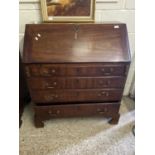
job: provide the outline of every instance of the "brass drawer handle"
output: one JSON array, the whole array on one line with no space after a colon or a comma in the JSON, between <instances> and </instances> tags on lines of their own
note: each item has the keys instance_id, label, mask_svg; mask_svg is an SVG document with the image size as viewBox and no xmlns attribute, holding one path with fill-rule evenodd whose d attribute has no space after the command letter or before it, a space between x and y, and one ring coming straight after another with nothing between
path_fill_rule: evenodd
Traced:
<instances>
[{"instance_id":1,"label":"brass drawer handle","mask_svg":"<svg viewBox=\"0 0 155 155\"><path fill-rule=\"evenodd\" d=\"M46 101L47 100L53 100L58 98L58 97L57 93L56 95L53 95L45 96Z\"/></svg>"},{"instance_id":2,"label":"brass drawer handle","mask_svg":"<svg viewBox=\"0 0 155 155\"><path fill-rule=\"evenodd\" d=\"M55 87L57 84L57 82L54 82L51 84L47 82L47 84L45 81L45 86L46 88L51 89L55 88Z\"/></svg>"},{"instance_id":3,"label":"brass drawer handle","mask_svg":"<svg viewBox=\"0 0 155 155\"><path fill-rule=\"evenodd\" d=\"M48 100L53 100L55 98L52 96L45 96L45 99Z\"/></svg>"},{"instance_id":4,"label":"brass drawer handle","mask_svg":"<svg viewBox=\"0 0 155 155\"><path fill-rule=\"evenodd\" d=\"M110 75L111 73L110 72L106 72L105 75Z\"/></svg>"},{"instance_id":5,"label":"brass drawer handle","mask_svg":"<svg viewBox=\"0 0 155 155\"><path fill-rule=\"evenodd\" d=\"M97 109L97 112L101 114L103 114L107 112L109 110L107 108L101 109L99 109L101 108Z\"/></svg>"},{"instance_id":6,"label":"brass drawer handle","mask_svg":"<svg viewBox=\"0 0 155 155\"><path fill-rule=\"evenodd\" d=\"M110 72L105 72L105 69L103 68L100 70L106 75L110 75L112 73Z\"/></svg>"},{"instance_id":7,"label":"brass drawer handle","mask_svg":"<svg viewBox=\"0 0 155 155\"><path fill-rule=\"evenodd\" d=\"M109 72L105 72L105 68L102 68L101 71L104 72L105 75L109 75L114 71L113 67L112 69L111 67Z\"/></svg>"},{"instance_id":8,"label":"brass drawer handle","mask_svg":"<svg viewBox=\"0 0 155 155\"><path fill-rule=\"evenodd\" d=\"M103 95L108 97L109 95L109 93L107 92L102 92L97 95L99 96L103 96Z\"/></svg>"},{"instance_id":9,"label":"brass drawer handle","mask_svg":"<svg viewBox=\"0 0 155 155\"><path fill-rule=\"evenodd\" d=\"M47 86L48 89L53 89L55 87L50 86Z\"/></svg>"},{"instance_id":10,"label":"brass drawer handle","mask_svg":"<svg viewBox=\"0 0 155 155\"><path fill-rule=\"evenodd\" d=\"M56 73L56 70L55 69L51 69L47 68L49 69L44 69L41 71L45 74L52 74Z\"/></svg>"},{"instance_id":11,"label":"brass drawer handle","mask_svg":"<svg viewBox=\"0 0 155 155\"><path fill-rule=\"evenodd\" d=\"M47 112L51 115L56 115L60 114L60 111L59 110L55 110L57 111L55 112L51 110L50 110Z\"/></svg>"},{"instance_id":12,"label":"brass drawer handle","mask_svg":"<svg viewBox=\"0 0 155 155\"><path fill-rule=\"evenodd\" d=\"M54 69L52 69L51 72L54 73L57 71Z\"/></svg>"},{"instance_id":13,"label":"brass drawer handle","mask_svg":"<svg viewBox=\"0 0 155 155\"><path fill-rule=\"evenodd\" d=\"M47 70L42 70L43 73L48 74L50 72Z\"/></svg>"}]
</instances>

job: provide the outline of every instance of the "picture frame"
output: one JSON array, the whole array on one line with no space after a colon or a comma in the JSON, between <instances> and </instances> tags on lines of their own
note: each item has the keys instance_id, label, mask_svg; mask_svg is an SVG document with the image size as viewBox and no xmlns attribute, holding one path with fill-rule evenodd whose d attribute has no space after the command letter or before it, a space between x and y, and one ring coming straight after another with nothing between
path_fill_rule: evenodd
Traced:
<instances>
[{"instance_id":1,"label":"picture frame","mask_svg":"<svg viewBox=\"0 0 155 155\"><path fill-rule=\"evenodd\" d=\"M95 10L95 6L96 0L41 0L41 8L42 12L43 22L72 22L94 22Z\"/></svg>"}]
</instances>

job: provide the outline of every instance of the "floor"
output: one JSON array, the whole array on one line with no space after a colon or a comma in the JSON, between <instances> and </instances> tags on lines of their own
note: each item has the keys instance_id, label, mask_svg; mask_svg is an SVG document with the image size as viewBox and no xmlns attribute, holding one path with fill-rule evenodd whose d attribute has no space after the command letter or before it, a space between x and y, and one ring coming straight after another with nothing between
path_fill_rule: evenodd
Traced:
<instances>
[{"instance_id":1,"label":"floor","mask_svg":"<svg viewBox=\"0 0 155 155\"><path fill-rule=\"evenodd\" d=\"M23 123L20 129L20 155L135 155L135 138L132 132L132 129L134 124L135 116L134 105L134 101L124 96L120 110L121 116L118 125L111 125L107 123L109 119L97 117L67 118L56 119L50 120L45 122L45 128L35 128L33 124L33 113L32 109L30 105L25 108L22 119Z\"/></svg>"}]
</instances>

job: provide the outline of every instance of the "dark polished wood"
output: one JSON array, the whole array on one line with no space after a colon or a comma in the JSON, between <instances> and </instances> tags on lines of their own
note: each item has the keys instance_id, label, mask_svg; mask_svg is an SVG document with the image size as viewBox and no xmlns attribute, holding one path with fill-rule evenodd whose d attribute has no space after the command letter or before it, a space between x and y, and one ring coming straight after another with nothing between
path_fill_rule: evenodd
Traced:
<instances>
[{"instance_id":1,"label":"dark polished wood","mask_svg":"<svg viewBox=\"0 0 155 155\"><path fill-rule=\"evenodd\" d=\"M124 86L125 81L125 77L119 76L121 77L113 76L108 76L106 77L65 77L67 78L59 77L52 77L54 78L49 77L43 78L45 77L33 77L28 79L28 83L29 83L31 89L34 90L48 90L65 89L75 89L73 88L82 89L92 89L101 88L99 89L106 88L123 88Z\"/></svg>"},{"instance_id":2,"label":"dark polished wood","mask_svg":"<svg viewBox=\"0 0 155 155\"><path fill-rule=\"evenodd\" d=\"M72 62L108 62L129 62L130 60L129 49L126 25L124 24L27 24L26 29L24 47L24 61L27 63L60 63L65 62L63 63ZM77 39L75 36L76 34L75 29L78 25L78 30Z\"/></svg>"},{"instance_id":3,"label":"dark polished wood","mask_svg":"<svg viewBox=\"0 0 155 155\"><path fill-rule=\"evenodd\" d=\"M27 65L26 68L27 77L40 76L47 77L70 76L121 76L125 75L126 65L122 63L73 63L69 64L43 64Z\"/></svg>"},{"instance_id":4,"label":"dark polished wood","mask_svg":"<svg viewBox=\"0 0 155 155\"><path fill-rule=\"evenodd\" d=\"M43 127L45 120L56 117L86 116L95 115L110 117L111 119L109 123L113 124L117 124L119 120L119 109L130 62L130 53L126 25L121 23L117 24L69 24L30 24L26 25L24 44L24 49L23 58L25 66L25 71L28 85L34 106L34 113L35 111L34 121L36 127ZM79 29L78 33L75 33L75 25Z\"/></svg>"},{"instance_id":5,"label":"dark polished wood","mask_svg":"<svg viewBox=\"0 0 155 155\"><path fill-rule=\"evenodd\" d=\"M37 91L31 92L31 96L34 102L37 103L49 103L49 101L52 105L52 103L56 103L63 102L61 103L78 102L95 102L116 101L120 101L123 91L120 89L92 89L86 90L88 89L78 90L80 89L73 90L69 89L69 90L64 89L62 90L55 90L51 91L49 90Z\"/></svg>"},{"instance_id":6,"label":"dark polished wood","mask_svg":"<svg viewBox=\"0 0 155 155\"><path fill-rule=\"evenodd\" d=\"M21 119L24 109L25 105L29 102L30 102L30 96L27 85L26 78L22 62L20 52L19 55L19 125L20 127L22 123L22 119Z\"/></svg>"},{"instance_id":7,"label":"dark polished wood","mask_svg":"<svg viewBox=\"0 0 155 155\"><path fill-rule=\"evenodd\" d=\"M41 106L34 106L35 112L35 126L38 127L43 127L44 125L43 121L47 120L51 118L62 117L69 117L86 116L90 116L94 115L98 116L102 116L107 117L112 119L108 122L112 124L117 124L119 119L119 111L120 103L118 102L115 103L93 103L95 104L89 103L77 104L59 105Z\"/></svg>"}]
</instances>

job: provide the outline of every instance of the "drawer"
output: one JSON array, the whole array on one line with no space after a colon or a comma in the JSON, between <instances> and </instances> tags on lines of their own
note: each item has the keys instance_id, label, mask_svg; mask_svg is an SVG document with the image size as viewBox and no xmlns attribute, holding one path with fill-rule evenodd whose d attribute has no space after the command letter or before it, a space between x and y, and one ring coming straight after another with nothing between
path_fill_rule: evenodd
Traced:
<instances>
[{"instance_id":1,"label":"drawer","mask_svg":"<svg viewBox=\"0 0 155 155\"><path fill-rule=\"evenodd\" d=\"M99 103L77 104L72 104L60 105L42 106L35 106L35 111L38 115L46 117L46 116L57 117L61 117L78 116L83 116L100 115L111 115L115 113L118 113L120 105L120 104L116 102L117 103Z\"/></svg>"},{"instance_id":2,"label":"drawer","mask_svg":"<svg viewBox=\"0 0 155 155\"><path fill-rule=\"evenodd\" d=\"M95 89L91 90L87 89L81 90L70 90L64 89L66 90L55 90L51 91L47 90L39 91L31 91L31 93L32 101L38 103L48 103L71 102L96 102L113 101L120 101L122 96L123 91L120 89Z\"/></svg>"},{"instance_id":3,"label":"drawer","mask_svg":"<svg viewBox=\"0 0 155 155\"><path fill-rule=\"evenodd\" d=\"M125 75L126 68L124 64L97 64L93 63L91 64L53 64L31 65L27 65L26 67L26 71L27 77L36 76L52 77L57 76L116 76Z\"/></svg>"},{"instance_id":4,"label":"drawer","mask_svg":"<svg viewBox=\"0 0 155 155\"><path fill-rule=\"evenodd\" d=\"M30 88L33 90L44 90L49 89L47 90L58 89L85 89L102 88L122 88L124 87L125 77L110 77L106 76L108 77L70 77L66 78L60 77L56 78L56 77L51 78L49 77L33 77L28 79L28 83Z\"/></svg>"}]
</instances>

